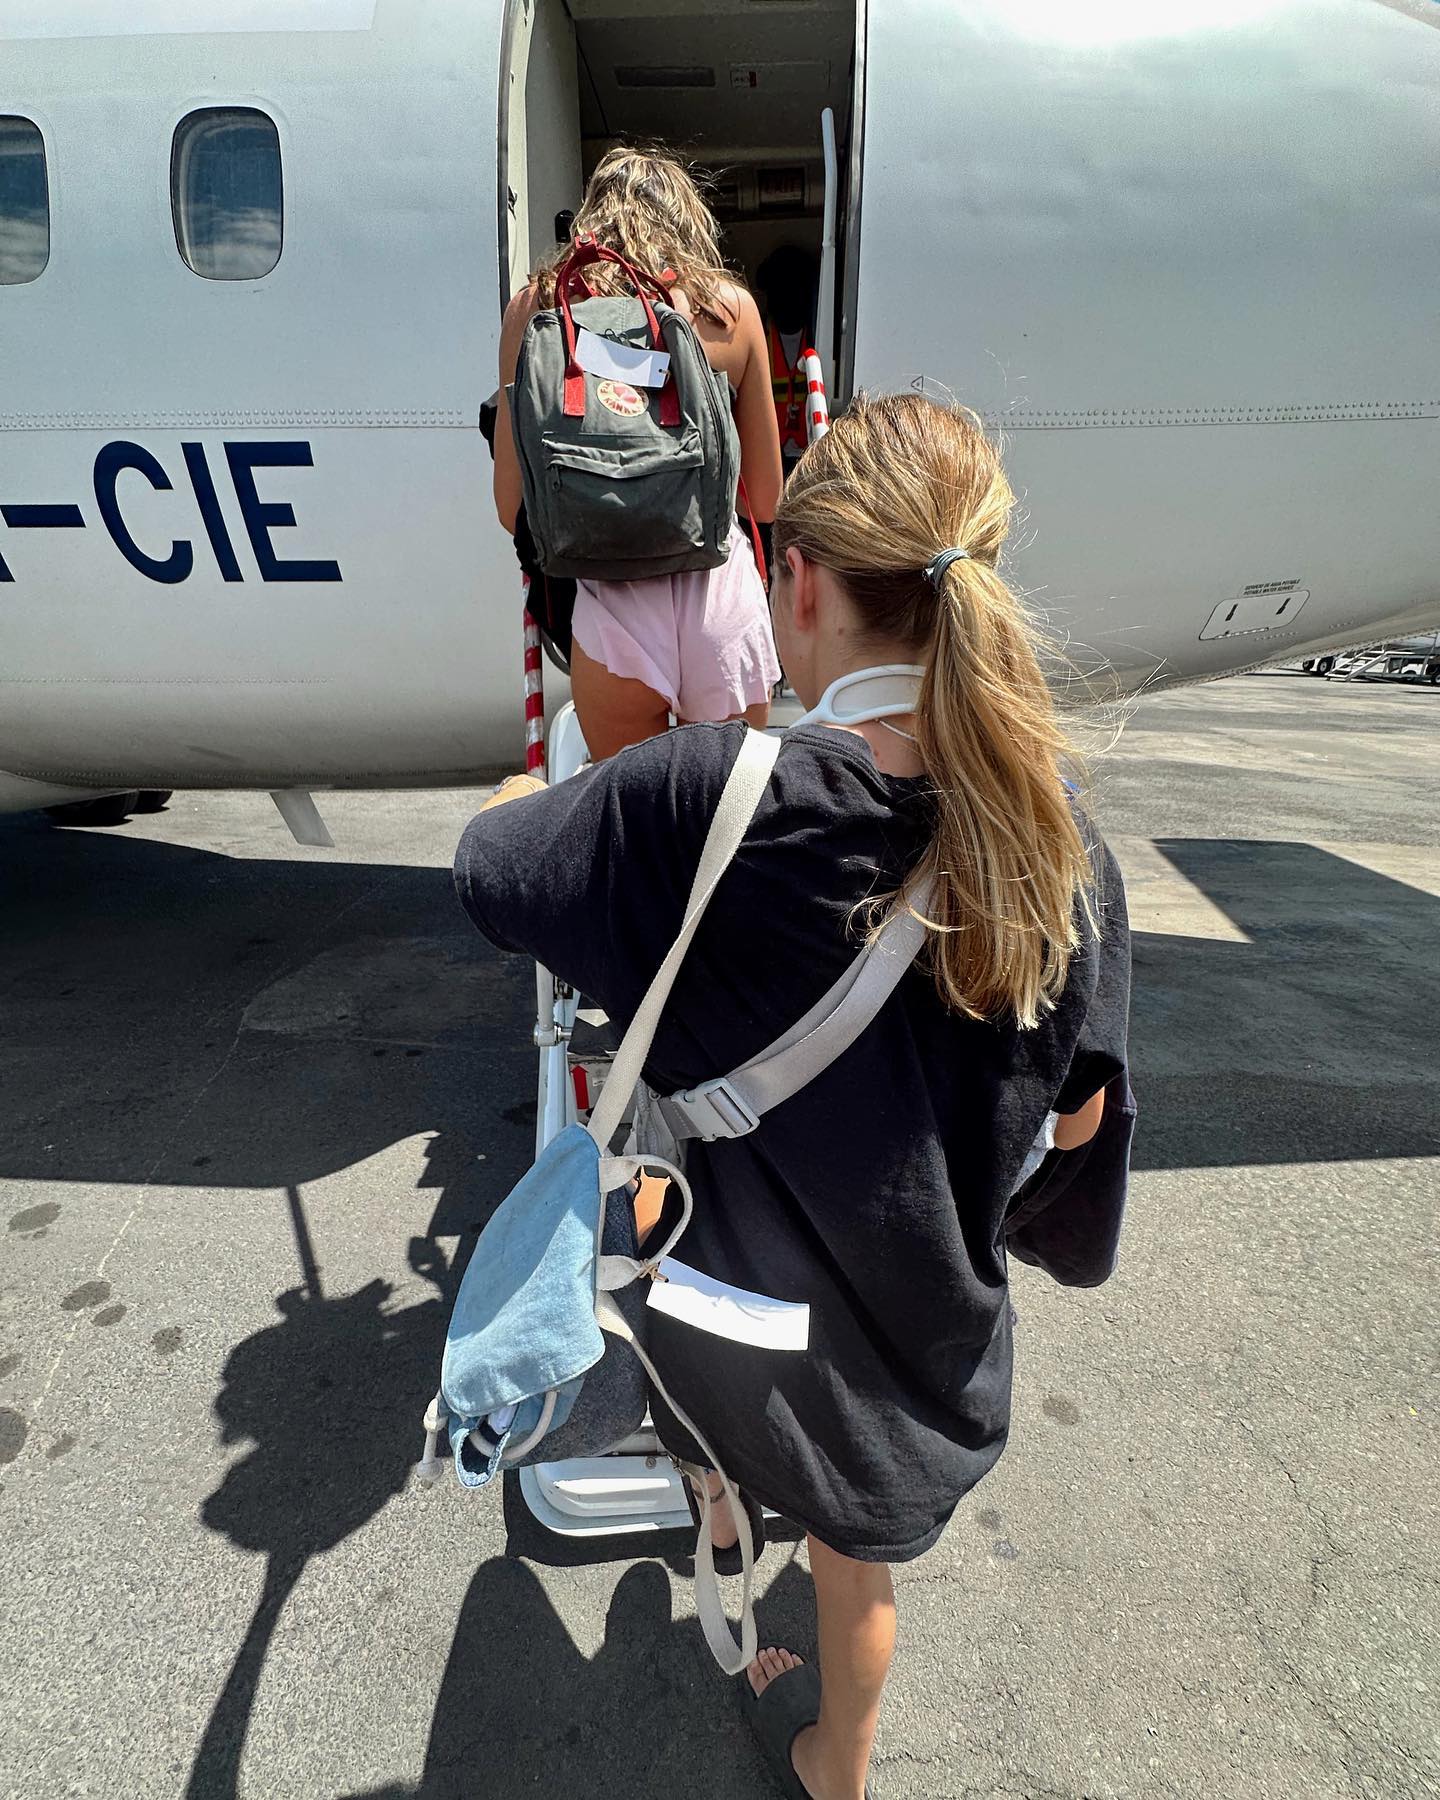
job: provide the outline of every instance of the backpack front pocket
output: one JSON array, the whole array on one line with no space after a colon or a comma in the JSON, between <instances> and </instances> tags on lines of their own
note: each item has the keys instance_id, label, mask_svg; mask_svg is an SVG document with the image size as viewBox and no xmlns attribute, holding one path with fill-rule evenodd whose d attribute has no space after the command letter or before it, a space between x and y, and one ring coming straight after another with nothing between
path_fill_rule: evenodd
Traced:
<instances>
[{"instance_id":1,"label":"backpack front pocket","mask_svg":"<svg viewBox=\"0 0 1440 1800\"><path fill-rule=\"evenodd\" d=\"M648 561L705 549L704 460L698 434L692 431L679 438L625 445L542 440L542 454L553 552L563 559L596 563L612 560L619 566L634 559L639 545Z\"/></svg>"}]
</instances>

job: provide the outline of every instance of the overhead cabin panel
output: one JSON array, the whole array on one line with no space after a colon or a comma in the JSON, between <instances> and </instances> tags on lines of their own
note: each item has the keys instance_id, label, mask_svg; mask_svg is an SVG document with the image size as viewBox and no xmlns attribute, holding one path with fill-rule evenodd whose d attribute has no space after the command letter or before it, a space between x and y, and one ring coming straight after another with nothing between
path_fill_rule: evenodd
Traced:
<instances>
[{"instance_id":1,"label":"overhead cabin panel","mask_svg":"<svg viewBox=\"0 0 1440 1800\"><path fill-rule=\"evenodd\" d=\"M630 137L654 139L734 160L759 160L779 147L816 145L820 110L831 105L843 121L848 112L850 58L853 45L853 8L828 10L753 2L746 6L644 13L640 4L627 5L621 17L608 8L573 7L582 66L582 126L587 139Z\"/></svg>"}]
</instances>

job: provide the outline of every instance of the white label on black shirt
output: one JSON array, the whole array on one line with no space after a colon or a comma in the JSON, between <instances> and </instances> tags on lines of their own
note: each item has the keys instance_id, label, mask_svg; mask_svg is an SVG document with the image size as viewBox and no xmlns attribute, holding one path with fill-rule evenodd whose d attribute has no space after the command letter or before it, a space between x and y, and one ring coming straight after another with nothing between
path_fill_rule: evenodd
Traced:
<instances>
[{"instance_id":1,"label":"white label on black shirt","mask_svg":"<svg viewBox=\"0 0 1440 1800\"><path fill-rule=\"evenodd\" d=\"M668 1256L659 1263L662 1279L651 1282L647 1305L691 1325L737 1342L771 1350L800 1351L809 1347L809 1304L781 1301L720 1281Z\"/></svg>"}]
</instances>

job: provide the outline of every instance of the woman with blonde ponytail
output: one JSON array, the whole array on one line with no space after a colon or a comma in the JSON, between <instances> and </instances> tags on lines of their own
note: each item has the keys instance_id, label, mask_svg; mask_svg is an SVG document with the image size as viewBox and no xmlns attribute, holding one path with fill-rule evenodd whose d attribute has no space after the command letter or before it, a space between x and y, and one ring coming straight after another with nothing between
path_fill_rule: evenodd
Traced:
<instances>
[{"instance_id":1,"label":"woman with blonde ponytail","mask_svg":"<svg viewBox=\"0 0 1440 1800\"><path fill-rule=\"evenodd\" d=\"M858 1040L748 1134L688 1147L695 1211L681 1254L713 1281L809 1308L806 1350L768 1348L652 1311L649 1353L758 1516L762 1504L804 1527L817 1594L818 1665L782 1648L763 1649L744 1683L748 1709L784 1793L805 1800L861 1800L896 1634L890 1564L922 1556L1002 1452L1010 1421L1009 1253L1077 1286L1104 1281L1114 1263L1134 1109L1126 1078L1129 942L1120 874L1084 815L1033 626L998 568L1013 501L996 453L971 415L914 395L859 399L799 461L775 519L774 629L786 672L808 713L786 733L767 797L701 923L673 990L645 1075L654 1090L673 1093L740 1066L805 1016L897 908L924 921L922 952ZM678 927L707 827L746 728L738 723L689 727L631 750L574 781L476 820L462 845L456 874L472 918L496 943L532 954L627 1023ZM656 1396L652 1409L667 1449L693 1462L699 1453Z\"/></svg>"},{"instance_id":2,"label":"woman with blonde ponytail","mask_svg":"<svg viewBox=\"0 0 1440 1800\"><path fill-rule=\"evenodd\" d=\"M911 734L893 722L881 728L914 746L893 772L926 775L935 810L935 834L901 895L930 883L931 959L940 996L951 1009L978 1020L1009 1012L1025 1029L1035 1026L1063 988L1092 882L1090 855L1061 773L1070 754L1037 653L1033 627L996 567L1014 500L995 453L971 415L906 395L864 403L814 457L805 459L776 529L777 576L790 579L772 607L790 628L785 665L800 694L827 686L842 634L812 629L815 606L838 608L854 641L924 666Z\"/></svg>"}]
</instances>

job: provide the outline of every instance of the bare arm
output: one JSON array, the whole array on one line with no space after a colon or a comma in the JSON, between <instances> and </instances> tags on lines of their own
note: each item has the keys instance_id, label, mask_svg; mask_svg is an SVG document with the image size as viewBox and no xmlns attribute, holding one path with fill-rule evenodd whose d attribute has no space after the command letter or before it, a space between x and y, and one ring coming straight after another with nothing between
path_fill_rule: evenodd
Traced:
<instances>
[{"instance_id":1,"label":"bare arm","mask_svg":"<svg viewBox=\"0 0 1440 1800\"><path fill-rule=\"evenodd\" d=\"M528 773L509 776L478 808L481 814L498 807L545 790L547 784L542 777Z\"/></svg>"},{"instance_id":2,"label":"bare arm","mask_svg":"<svg viewBox=\"0 0 1440 1800\"><path fill-rule=\"evenodd\" d=\"M1058 1116L1055 1132L1055 1147L1062 1151L1076 1149L1089 1142L1098 1130L1103 1116L1105 1097L1105 1091L1102 1087L1085 1104L1074 1112Z\"/></svg>"},{"instance_id":3,"label":"bare arm","mask_svg":"<svg viewBox=\"0 0 1440 1800\"><path fill-rule=\"evenodd\" d=\"M533 288L528 286L512 297L503 319L499 353L500 401L497 414L494 445L495 457L493 490L497 513L503 526L513 533L523 498L523 486L514 440L507 389L513 382L520 344L527 324L537 309Z\"/></svg>"},{"instance_id":4,"label":"bare arm","mask_svg":"<svg viewBox=\"0 0 1440 1800\"><path fill-rule=\"evenodd\" d=\"M741 451L741 473L752 514L756 522L768 524L774 520L784 480L779 436L764 329L754 299L742 290L735 335L744 351L744 360L737 386L736 421Z\"/></svg>"}]
</instances>

